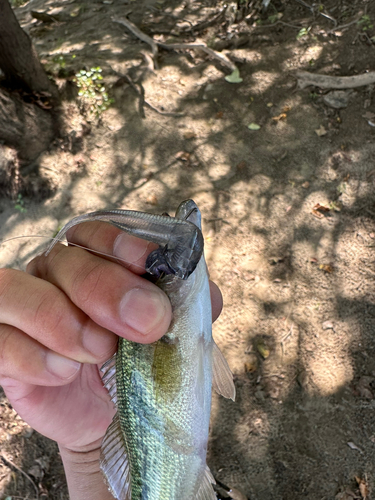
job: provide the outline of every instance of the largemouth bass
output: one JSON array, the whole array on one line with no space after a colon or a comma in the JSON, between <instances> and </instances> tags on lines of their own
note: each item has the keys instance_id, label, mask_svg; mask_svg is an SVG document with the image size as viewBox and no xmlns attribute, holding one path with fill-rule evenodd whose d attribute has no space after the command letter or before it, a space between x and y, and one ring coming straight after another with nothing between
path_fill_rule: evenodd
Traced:
<instances>
[{"instance_id":1,"label":"largemouth bass","mask_svg":"<svg viewBox=\"0 0 375 500\"><path fill-rule=\"evenodd\" d=\"M139 212L123 211L94 212L73 219L60 232L57 239L74 225L87 220L105 220L134 235L159 244L160 248L149 255L146 264L147 271L158 278L156 283L168 296L172 304L173 319L168 331L159 341L149 345L138 344L119 337L118 352L102 368L103 380L117 409L116 414L103 439L101 457L101 467L110 491L117 500L216 500L216 495L212 486L215 481L206 464L206 459L211 403L211 386L224 396L235 400L235 391L232 375L226 361L212 338L211 303L207 269L203 254L203 241L200 212L193 200L187 200L179 206L175 217L151 215Z\"/></svg>"}]
</instances>

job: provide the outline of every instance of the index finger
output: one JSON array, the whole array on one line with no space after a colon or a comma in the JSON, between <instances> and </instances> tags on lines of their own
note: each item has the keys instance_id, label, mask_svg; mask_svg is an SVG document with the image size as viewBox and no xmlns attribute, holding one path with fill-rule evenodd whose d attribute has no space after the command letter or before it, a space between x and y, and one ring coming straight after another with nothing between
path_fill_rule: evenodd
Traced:
<instances>
[{"instance_id":1,"label":"index finger","mask_svg":"<svg viewBox=\"0 0 375 500\"><path fill-rule=\"evenodd\" d=\"M77 225L71 228L67 233L67 238L68 242L79 245L92 251L101 253L106 259L113 260L140 276L146 272L145 265L147 257L153 250L157 248L156 244L141 239L128 234L116 227L104 222L93 221ZM212 305L212 318L214 322L220 314L223 304L221 293L219 289L214 283L210 281L210 285Z\"/></svg>"},{"instance_id":2,"label":"index finger","mask_svg":"<svg viewBox=\"0 0 375 500\"><path fill-rule=\"evenodd\" d=\"M117 262L136 274L141 275L145 273L145 265L147 257L153 250L157 248L155 244L130 235L110 224L103 222L93 221L77 225L71 228L67 233L67 237L68 243L76 244L100 254L104 257Z\"/></svg>"}]
</instances>

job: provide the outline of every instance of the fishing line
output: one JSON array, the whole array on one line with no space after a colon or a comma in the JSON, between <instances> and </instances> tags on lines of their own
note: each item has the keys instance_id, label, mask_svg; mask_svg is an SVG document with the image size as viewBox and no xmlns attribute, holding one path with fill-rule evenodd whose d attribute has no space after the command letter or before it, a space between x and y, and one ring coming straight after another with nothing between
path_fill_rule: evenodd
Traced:
<instances>
[{"instance_id":1,"label":"fishing line","mask_svg":"<svg viewBox=\"0 0 375 500\"><path fill-rule=\"evenodd\" d=\"M0 241L0 246L13 240L25 238L44 238L53 241L63 243L67 243L66 247L67 246L74 246L91 252L99 255L109 257L116 260L124 262L124 263L141 269L145 272L144 267L138 264L132 263L122 258L102 252L74 243L64 240L48 236L38 235L24 235L22 236L18 236L6 239L7 240ZM47 250L43 250L36 255L42 255Z\"/></svg>"}]
</instances>

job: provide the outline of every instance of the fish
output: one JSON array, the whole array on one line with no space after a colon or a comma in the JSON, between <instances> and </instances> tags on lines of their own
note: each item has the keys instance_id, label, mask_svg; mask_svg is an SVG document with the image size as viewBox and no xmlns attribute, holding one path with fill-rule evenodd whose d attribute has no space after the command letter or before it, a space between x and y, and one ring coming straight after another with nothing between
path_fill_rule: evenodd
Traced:
<instances>
[{"instance_id":1,"label":"fish","mask_svg":"<svg viewBox=\"0 0 375 500\"><path fill-rule=\"evenodd\" d=\"M174 217L125 210L99 211L73 218L55 238L60 239L71 226L89 220L105 220L131 234L158 244L159 248L149 255L146 262L146 271L154 277L154 283L168 295L172 308L172 322L166 334L158 341L148 345L136 343L120 337L116 354L101 367L102 379L116 408L116 413L103 439L101 450L100 466L109 490L117 500L217 500L213 485L215 481L206 462L211 406L211 387L225 397L235 400L233 377L227 362L212 337L211 305L208 272L203 253L204 243L201 228L201 213L193 200L186 200L180 204Z\"/></svg>"}]
</instances>

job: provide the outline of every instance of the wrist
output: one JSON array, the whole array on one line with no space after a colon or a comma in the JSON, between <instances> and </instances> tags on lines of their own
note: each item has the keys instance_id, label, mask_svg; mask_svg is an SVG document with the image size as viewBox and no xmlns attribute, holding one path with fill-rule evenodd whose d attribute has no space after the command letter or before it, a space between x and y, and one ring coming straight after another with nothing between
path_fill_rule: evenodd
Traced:
<instances>
[{"instance_id":1,"label":"wrist","mask_svg":"<svg viewBox=\"0 0 375 500\"><path fill-rule=\"evenodd\" d=\"M98 442L91 445L78 451L69 449L59 444L60 455L62 459L66 476L69 492L70 500L113 500L113 497L109 491L104 481L104 477L100 469L99 461L100 457L100 451L101 439Z\"/></svg>"}]
</instances>

